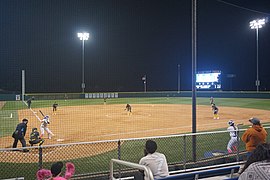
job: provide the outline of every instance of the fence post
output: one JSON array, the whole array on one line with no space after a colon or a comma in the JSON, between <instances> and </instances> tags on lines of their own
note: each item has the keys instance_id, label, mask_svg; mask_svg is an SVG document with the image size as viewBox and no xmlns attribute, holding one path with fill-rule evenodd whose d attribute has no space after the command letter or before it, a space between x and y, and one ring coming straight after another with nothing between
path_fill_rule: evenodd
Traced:
<instances>
[{"instance_id":1,"label":"fence post","mask_svg":"<svg viewBox=\"0 0 270 180\"><path fill-rule=\"evenodd\" d=\"M42 169L42 148L40 145L38 149L39 151L39 162L38 163L39 169Z\"/></svg>"},{"instance_id":2,"label":"fence post","mask_svg":"<svg viewBox=\"0 0 270 180\"><path fill-rule=\"evenodd\" d=\"M237 155L236 160L238 163L240 158L239 157L239 152L240 140L239 133L240 135L239 131L239 127L237 130Z\"/></svg>"},{"instance_id":3,"label":"fence post","mask_svg":"<svg viewBox=\"0 0 270 180\"><path fill-rule=\"evenodd\" d=\"M121 141L119 138L118 143L118 160L121 160ZM121 169L119 165L118 166L118 173L119 177L117 178L121 179Z\"/></svg>"},{"instance_id":4,"label":"fence post","mask_svg":"<svg viewBox=\"0 0 270 180\"><path fill-rule=\"evenodd\" d=\"M186 135L184 135L183 138L184 143L183 148L184 146L183 152L184 150L183 155L184 155L183 158L183 167L185 171L186 167L186 156L187 158L186 153Z\"/></svg>"}]
</instances>

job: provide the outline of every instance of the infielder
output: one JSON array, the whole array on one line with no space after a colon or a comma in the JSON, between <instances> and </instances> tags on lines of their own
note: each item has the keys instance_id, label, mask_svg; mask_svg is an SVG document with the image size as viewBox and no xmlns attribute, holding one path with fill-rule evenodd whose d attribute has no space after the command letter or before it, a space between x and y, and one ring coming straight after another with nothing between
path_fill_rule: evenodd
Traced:
<instances>
[{"instance_id":1,"label":"infielder","mask_svg":"<svg viewBox=\"0 0 270 180\"><path fill-rule=\"evenodd\" d=\"M41 134L40 137L43 137L44 133L45 130L48 134L48 138L51 139L54 134L49 130L48 125L49 123L50 125L49 117L47 114L42 120L37 116L36 116L41 123L40 129L41 131L40 130Z\"/></svg>"},{"instance_id":2,"label":"infielder","mask_svg":"<svg viewBox=\"0 0 270 180\"><path fill-rule=\"evenodd\" d=\"M53 109L53 114L56 115L56 111L57 111L58 104L56 102L52 105Z\"/></svg>"},{"instance_id":3,"label":"infielder","mask_svg":"<svg viewBox=\"0 0 270 180\"><path fill-rule=\"evenodd\" d=\"M132 113L130 104L127 104L125 109L128 113L128 115L132 115L130 114Z\"/></svg>"},{"instance_id":4,"label":"infielder","mask_svg":"<svg viewBox=\"0 0 270 180\"><path fill-rule=\"evenodd\" d=\"M236 127L233 120L229 120L228 122L229 128L228 126L227 130L230 134L231 139L230 140L227 145L228 154L229 153L237 152L237 141L238 137L237 135L238 127Z\"/></svg>"},{"instance_id":5,"label":"infielder","mask_svg":"<svg viewBox=\"0 0 270 180\"><path fill-rule=\"evenodd\" d=\"M214 118L213 116L214 119L219 119L218 112L219 111L218 107L214 104L212 104L212 109Z\"/></svg>"},{"instance_id":6,"label":"infielder","mask_svg":"<svg viewBox=\"0 0 270 180\"><path fill-rule=\"evenodd\" d=\"M210 105L214 104L214 98L212 97L210 97Z\"/></svg>"}]
</instances>

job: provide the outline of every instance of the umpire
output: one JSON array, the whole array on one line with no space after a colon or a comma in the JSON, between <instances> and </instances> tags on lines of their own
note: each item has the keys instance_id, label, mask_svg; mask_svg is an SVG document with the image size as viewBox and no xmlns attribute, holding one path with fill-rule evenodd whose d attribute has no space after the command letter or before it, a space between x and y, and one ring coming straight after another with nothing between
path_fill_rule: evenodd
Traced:
<instances>
[{"instance_id":1,"label":"umpire","mask_svg":"<svg viewBox=\"0 0 270 180\"><path fill-rule=\"evenodd\" d=\"M16 129L12 135L12 136L14 139L13 148L17 148L17 144L19 140L20 141L22 145L22 147L26 147L26 142L24 138L25 135L27 130L27 125L28 121L27 119L23 119L22 122L23 123L18 124L16 128ZM23 152L27 152L30 150L26 149L23 149Z\"/></svg>"}]
</instances>

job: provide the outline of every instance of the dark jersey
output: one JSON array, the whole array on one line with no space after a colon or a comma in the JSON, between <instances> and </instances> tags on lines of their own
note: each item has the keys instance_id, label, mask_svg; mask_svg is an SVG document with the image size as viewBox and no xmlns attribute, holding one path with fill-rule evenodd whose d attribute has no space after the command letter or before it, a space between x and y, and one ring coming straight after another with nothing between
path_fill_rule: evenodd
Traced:
<instances>
[{"instance_id":1,"label":"dark jersey","mask_svg":"<svg viewBox=\"0 0 270 180\"><path fill-rule=\"evenodd\" d=\"M21 123L19 124L18 124L14 133L13 134L14 137L17 138L23 138L25 135L27 129L27 125L25 123Z\"/></svg>"},{"instance_id":2,"label":"dark jersey","mask_svg":"<svg viewBox=\"0 0 270 180\"><path fill-rule=\"evenodd\" d=\"M35 131L31 133L30 136L30 141L34 141L39 139L39 132Z\"/></svg>"},{"instance_id":3,"label":"dark jersey","mask_svg":"<svg viewBox=\"0 0 270 180\"><path fill-rule=\"evenodd\" d=\"M131 112L131 107L128 103L126 106L126 110L130 112Z\"/></svg>"}]
</instances>

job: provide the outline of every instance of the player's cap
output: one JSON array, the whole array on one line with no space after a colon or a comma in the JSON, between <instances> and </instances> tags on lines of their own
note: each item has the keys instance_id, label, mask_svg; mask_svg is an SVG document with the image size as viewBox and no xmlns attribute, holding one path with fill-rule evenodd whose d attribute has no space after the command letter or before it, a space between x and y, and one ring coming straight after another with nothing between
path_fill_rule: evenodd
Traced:
<instances>
[{"instance_id":1,"label":"player's cap","mask_svg":"<svg viewBox=\"0 0 270 180\"><path fill-rule=\"evenodd\" d=\"M38 129L36 128L32 128L32 131L36 131Z\"/></svg>"},{"instance_id":2,"label":"player's cap","mask_svg":"<svg viewBox=\"0 0 270 180\"><path fill-rule=\"evenodd\" d=\"M25 118L21 121L24 122L28 122L28 119Z\"/></svg>"},{"instance_id":3,"label":"player's cap","mask_svg":"<svg viewBox=\"0 0 270 180\"><path fill-rule=\"evenodd\" d=\"M234 121L233 120L229 120L228 123L228 125L232 126L233 124L234 126Z\"/></svg>"},{"instance_id":4,"label":"player's cap","mask_svg":"<svg viewBox=\"0 0 270 180\"><path fill-rule=\"evenodd\" d=\"M255 125L256 125L260 124L260 120L258 118L254 117L253 117L249 119L249 123L250 122Z\"/></svg>"}]
</instances>

